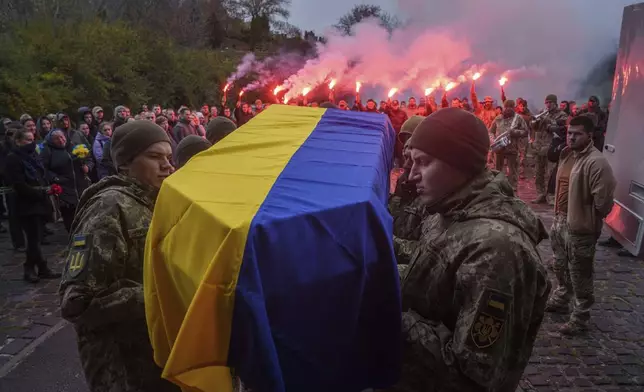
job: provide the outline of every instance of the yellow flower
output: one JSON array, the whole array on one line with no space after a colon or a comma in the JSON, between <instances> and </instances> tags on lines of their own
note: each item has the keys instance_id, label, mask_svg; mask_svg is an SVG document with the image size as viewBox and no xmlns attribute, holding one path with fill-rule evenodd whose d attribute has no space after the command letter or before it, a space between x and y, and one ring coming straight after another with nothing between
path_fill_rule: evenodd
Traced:
<instances>
[{"instance_id":1,"label":"yellow flower","mask_svg":"<svg viewBox=\"0 0 644 392\"><path fill-rule=\"evenodd\" d=\"M80 159L85 159L89 155L89 151L87 147L83 144L79 144L81 145L77 145L73 148L72 153L73 155Z\"/></svg>"}]
</instances>

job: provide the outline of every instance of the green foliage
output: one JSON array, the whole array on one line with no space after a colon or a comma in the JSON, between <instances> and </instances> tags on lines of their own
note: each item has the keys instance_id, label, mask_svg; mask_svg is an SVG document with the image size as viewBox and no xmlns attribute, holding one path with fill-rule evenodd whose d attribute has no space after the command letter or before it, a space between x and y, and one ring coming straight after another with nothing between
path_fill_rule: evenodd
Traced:
<instances>
[{"instance_id":1,"label":"green foliage","mask_svg":"<svg viewBox=\"0 0 644 392\"><path fill-rule=\"evenodd\" d=\"M41 114L62 109L73 114L80 105L100 105L107 108L121 103L137 109L143 102L177 106L182 105L198 106L206 102L213 104L219 101L221 92L220 83L233 69L240 57L238 53L179 47L169 38L121 23L106 23L99 19L78 23L36 19L14 28L11 34L0 37L0 45L3 49L3 54L0 58L0 111L15 118L23 113Z\"/></svg>"}]
</instances>

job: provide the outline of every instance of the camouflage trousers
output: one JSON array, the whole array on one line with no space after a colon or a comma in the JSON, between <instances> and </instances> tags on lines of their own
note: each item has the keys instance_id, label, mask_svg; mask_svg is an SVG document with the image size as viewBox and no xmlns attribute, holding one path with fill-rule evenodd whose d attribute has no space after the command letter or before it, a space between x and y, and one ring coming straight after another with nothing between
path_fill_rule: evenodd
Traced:
<instances>
[{"instance_id":1,"label":"camouflage trousers","mask_svg":"<svg viewBox=\"0 0 644 392\"><path fill-rule=\"evenodd\" d=\"M495 169L501 172L506 173L504 167L506 161L507 163L508 171L506 175L510 184L516 192L518 184L519 160L519 156L516 154L496 154L496 165Z\"/></svg>"},{"instance_id":2,"label":"camouflage trousers","mask_svg":"<svg viewBox=\"0 0 644 392\"><path fill-rule=\"evenodd\" d=\"M558 305L567 305L573 298L573 311L571 317L571 322L587 323L590 318L590 308L595 303L594 290L594 259L598 236L593 234L589 235L579 235L570 233L567 221L565 216L556 215L551 230L551 238L552 248L555 256L554 269L558 285L551 299L551 303Z\"/></svg>"},{"instance_id":3,"label":"camouflage trousers","mask_svg":"<svg viewBox=\"0 0 644 392\"><path fill-rule=\"evenodd\" d=\"M552 165L547 158L548 157L539 153L536 157L536 176L535 183L537 191L539 196L547 196L547 180L552 169Z\"/></svg>"}]
</instances>

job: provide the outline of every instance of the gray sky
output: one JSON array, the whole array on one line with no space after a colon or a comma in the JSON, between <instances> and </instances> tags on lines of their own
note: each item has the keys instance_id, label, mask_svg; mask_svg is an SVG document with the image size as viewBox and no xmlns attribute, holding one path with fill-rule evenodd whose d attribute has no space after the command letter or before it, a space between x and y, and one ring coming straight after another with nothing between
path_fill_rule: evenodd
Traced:
<instances>
[{"instance_id":1,"label":"gray sky","mask_svg":"<svg viewBox=\"0 0 644 392\"><path fill-rule=\"evenodd\" d=\"M326 28L336 23L338 19L350 10L354 5L363 3L381 6L385 10L391 12L396 9L393 5L397 2L393 0L293 0L292 1L290 22L304 30L309 30L313 29L317 34L322 34Z\"/></svg>"}]
</instances>

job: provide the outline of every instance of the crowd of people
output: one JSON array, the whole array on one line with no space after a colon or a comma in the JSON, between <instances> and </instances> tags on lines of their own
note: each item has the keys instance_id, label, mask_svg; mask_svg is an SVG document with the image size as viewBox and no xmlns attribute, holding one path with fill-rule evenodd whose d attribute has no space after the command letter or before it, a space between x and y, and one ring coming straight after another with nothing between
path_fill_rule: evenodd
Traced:
<instances>
[{"instance_id":1,"label":"crowd of people","mask_svg":"<svg viewBox=\"0 0 644 392\"><path fill-rule=\"evenodd\" d=\"M401 380L392 391L458 390L516 390L546 311L570 314L560 333L573 336L587 331L593 297L594 250L605 218L612 208L615 179L601 151L608 117L594 96L583 110L568 102L559 103L555 94L544 97L545 110L533 116L524 99L504 99L500 108L489 95L480 103L473 85L470 100L443 97L439 108L432 97L416 99L361 102L359 94L351 108L346 100L330 99L322 104L290 101L290 105L320 106L334 110L355 110L387 114L396 132L396 158L402 172L391 195L388 206L394 222L394 248L399 265L403 305L403 363ZM105 121L102 107L79 108L77 128L65 112L38 118L25 114L17 121L3 118L0 171L6 191L11 237L15 250L26 250L25 280L32 283L62 276L48 267L40 249L48 222L60 217L71 236L60 288L62 316L74 324L78 335L79 351L87 382L92 391L179 391L178 387L162 379L148 341L143 298L143 258L146 234L161 183L194 155L213 146L266 107L260 100L252 106L240 100L233 110L206 105L198 110L143 106L134 117L126 106L116 106L112 122ZM552 203L556 217L550 235L555 256L556 288L550 282L536 246L549 235L538 215L516 197L519 173L530 151L534 152L538 197L534 203Z\"/></svg>"},{"instance_id":2,"label":"crowd of people","mask_svg":"<svg viewBox=\"0 0 644 392\"><path fill-rule=\"evenodd\" d=\"M173 153L171 161L176 167L181 167L191 155L191 151L210 147L263 109L260 101L256 101L256 112L249 111L249 104L238 102L232 115L230 108L224 106L223 110L205 105L198 112L182 106L178 111L154 105L150 111L145 104L134 117L127 106L115 106L113 120L106 121L102 107L82 107L77 110L78 117L73 119L69 114L61 112L40 117L24 114L16 121L3 117L0 123L0 184L5 201L0 203L1 215L7 216L12 246L16 252L26 252L27 260L25 264L24 279L35 284L41 279L54 279L61 276L47 267L40 245L47 242L45 237L52 232L47 226L48 222L61 219L67 231L71 229L77 207L85 190L90 186L109 176L117 174L110 151L112 135L119 126L138 120L147 121L158 125L168 135ZM0 224L0 233L6 233L8 229Z\"/></svg>"}]
</instances>

